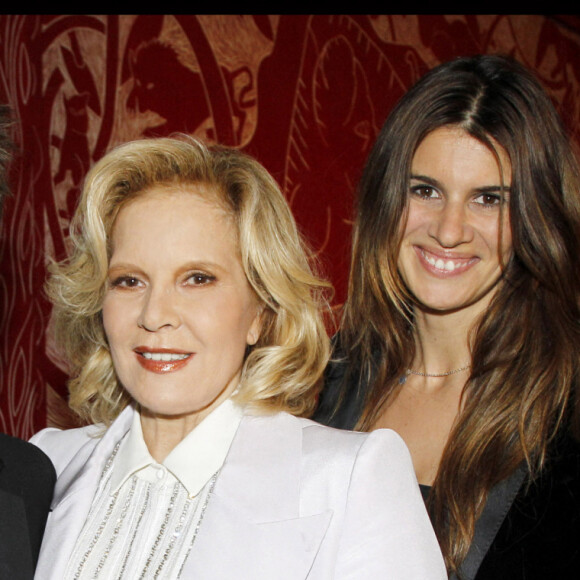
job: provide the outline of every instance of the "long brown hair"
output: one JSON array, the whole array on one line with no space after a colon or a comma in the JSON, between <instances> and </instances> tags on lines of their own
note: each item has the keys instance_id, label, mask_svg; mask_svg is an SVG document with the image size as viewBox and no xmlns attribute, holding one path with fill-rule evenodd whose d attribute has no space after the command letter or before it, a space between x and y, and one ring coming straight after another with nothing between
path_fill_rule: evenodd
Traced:
<instances>
[{"instance_id":1,"label":"long brown hair","mask_svg":"<svg viewBox=\"0 0 580 580\"><path fill-rule=\"evenodd\" d=\"M509 203L514 254L504 268L503 280L489 307L471 331L472 370L463 392L463 408L450 434L432 490L429 505L433 522L449 569L458 570L473 538L474 525L491 487L511 473L525 460L532 477L542 468L548 446L562 426L577 429L580 327L579 306L580 272L580 171L568 138L553 104L531 72L508 57L488 55L457 59L433 69L412 87L390 114L369 157L359 188L348 298L344 312L339 347L350 363L344 386L358 384L365 405L357 428L369 430L399 387L399 379L414 357L412 302L397 269L402 224L406 218L407 195L412 158L419 144L431 131L444 126L457 126L486 145L497 156L492 143L500 144L509 155L512 172Z\"/></svg>"}]
</instances>

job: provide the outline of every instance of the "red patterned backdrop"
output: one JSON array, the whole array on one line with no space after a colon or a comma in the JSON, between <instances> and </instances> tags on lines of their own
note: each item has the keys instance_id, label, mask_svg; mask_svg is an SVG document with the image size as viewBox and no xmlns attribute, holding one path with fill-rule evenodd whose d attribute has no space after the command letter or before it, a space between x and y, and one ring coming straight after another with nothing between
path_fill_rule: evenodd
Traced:
<instances>
[{"instance_id":1,"label":"red patterned backdrop","mask_svg":"<svg viewBox=\"0 0 580 580\"><path fill-rule=\"evenodd\" d=\"M576 18L515 15L355 15L289 15L277 16L219 15L75 16L0 15L0 100L11 105L15 114L14 138L20 151L10 171L14 196L7 204L0 243L0 430L26 438L45 425L71 425L66 409L66 368L54 348L50 330L50 310L42 291L48 257L60 259L67 254L67 229L86 169L114 144L147 135L165 135L179 131L242 148L257 157L279 180L301 227L321 257L327 273L336 287L335 305L345 300L353 190L366 155L389 110L410 84L432 66L458 55L501 52L511 54L537 72L572 129L580 126L580 35Z\"/></svg>"}]
</instances>

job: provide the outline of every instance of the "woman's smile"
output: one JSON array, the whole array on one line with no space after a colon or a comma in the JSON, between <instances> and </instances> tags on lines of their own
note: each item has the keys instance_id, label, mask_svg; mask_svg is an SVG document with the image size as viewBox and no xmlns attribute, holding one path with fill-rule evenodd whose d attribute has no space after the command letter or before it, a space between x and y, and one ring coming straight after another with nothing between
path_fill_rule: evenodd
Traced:
<instances>
[{"instance_id":1,"label":"woman's smile","mask_svg":"<svg viewBox=\"0 0 580 580\"><path fill-rule=\"evenodd\" d=\"M176 349L154 349L144 346L140 346L134 349L138 362L145 370L160 374L175 372L184 368L193 357L195 353L186 352Z\"/></svg>"},{"instance_id":2,"label":"woman's smile","mask_svg":"<svg viewBox=\"0 0 580 580\"><path fill-rule=\"evenodd\" d=\"M439 251L432 251L420 246L413 246L422 264L426 270L436 276L447 277L461 275L477 263L480 259L475 256L468 257L464 256L460 256Z\"/></svg>"}]
</instances>

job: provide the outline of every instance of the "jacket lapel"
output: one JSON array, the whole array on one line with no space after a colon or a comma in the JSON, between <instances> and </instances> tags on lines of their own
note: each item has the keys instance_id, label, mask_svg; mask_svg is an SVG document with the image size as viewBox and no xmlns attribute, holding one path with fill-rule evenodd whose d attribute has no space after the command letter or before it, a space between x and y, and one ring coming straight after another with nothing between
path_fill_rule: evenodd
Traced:
<instances>
[{"instance_id":1,"label":"jacket lapel","mask_svg":"<svg viewBox=\"0 0 580 580\"><path fill-rule=\"evenodd\" d=\"M528 472L523 462L510 476L493 487L490 491L484 508L476 523L472 542L466 557L461 566L461 580L474 580L480 566L516 497ZM449 580L458 580L457 575L452 574Z\"/></svg>"},{"instance_id":2,"label":"jacket lapel","mask_svg":"<svg viewBox=\"0 0 580 580\"><path fill-rule=\"evenodd\" d=\"M69 558L87 517L103 470L116 445L130 428L134 409L129 406L119 416L101 438L90 438L72 458L70 462L58 478L46 527L35 578L42 580L51 578L60 580L64 577Z\"/></svg>"},{"instance_id":3,"label":"jacket lapel","mask_svg":"<svg viewBox=\"0 0 580 580\"><path fill-rule=\"evenodd\" d=\"M300 488L302 445L302 427L294 418L284 414L265 417L246 416L241 423L225 463L218 477L213 494L209 501L203 522L184 570L183 577L209 580L234 578L271 579L281 580L306 578L318 551L332 517L331 511L300 517Z\"/></svg>"}]
</instances>

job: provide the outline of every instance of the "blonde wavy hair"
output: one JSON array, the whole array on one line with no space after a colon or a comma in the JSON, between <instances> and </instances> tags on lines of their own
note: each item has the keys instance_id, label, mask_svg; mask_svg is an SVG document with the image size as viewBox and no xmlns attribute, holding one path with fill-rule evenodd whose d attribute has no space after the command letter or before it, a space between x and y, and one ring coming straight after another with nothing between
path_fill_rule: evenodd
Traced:
<instances>
[{"instance_id":1,"label":"blonde wavy hair","mask_svg":"<svg viewBox=\"0 0 580 580\"><path fill-rule=\"evenodd\" d=\"M330 353L324 315L329 312L326 296L331 286L315 273L315 260L299 233L290 209L275 180L257 161L238 150L219 146L209 147L191 137L181 135L176 138L144 139L123 144L107 154L88 172L78 208L71 223L72 252L67 260L51 264L47 292L52 302L56 341L70 365L69 404L83 421L109 424L132 400L119 381L114 369L102 321L102 307L111 252L111 235L116 216L127 203L153 187L199 185L207 186L228 210L237 228L239 251L247 278L263 307L261 339L247 352L236 400L261 412L285 411L305 417L313 411L320 386L320 379Z\"/></svg>"}]
</instances>

